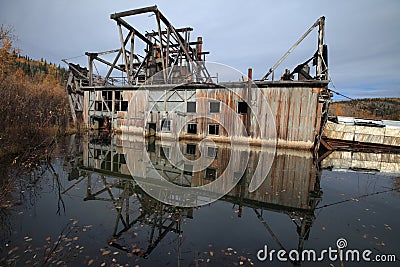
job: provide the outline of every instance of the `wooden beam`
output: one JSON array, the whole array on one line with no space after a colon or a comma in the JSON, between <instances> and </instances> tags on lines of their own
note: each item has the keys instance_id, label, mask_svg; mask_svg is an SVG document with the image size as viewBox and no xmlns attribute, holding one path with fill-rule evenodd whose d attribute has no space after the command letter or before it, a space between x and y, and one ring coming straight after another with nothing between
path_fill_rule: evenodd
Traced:
<instances>
[{"instance_id":1,"label":"wooden beam","mask_svg":"<svg viewBox=\"0 0 400 267\"><path fill-rule=\"evenodd\" d=\"M164 81L165 83L167 82L166 78L165 65L164 55L163 50L164 50L161 31L162 31L161 28L160 16L160 12L156 12L157 21L159 37L160 41L160 47L162 63L162 69Z\"/></svg>"},{"instance_id":2,"label":"wooden beam","mask_svg":"<svg viewBox=\"0 0 400 267\"><path fill-rule=\"evenodd\" d=\"M119 67L119 66L114 65L111 63L103 59L98 57L97 55L95 58L95 59L102 63L103 63L109 66L119 70L122 71L124 71L124 69Z\"/></svg>"},{"instance_id":3,"label":"wooden beam","mask_svg":"<svg viewBox=\"0 0 400 267\"><path fill-rule=\"evenodd\" d=\"M152 42L150 41L143 35L132 26L128 23L122 19L120 18L115 18L116 22L120 24L126 28L131 31L143 41L151 46L152 46Z\"/></svg>"},{"instance_id":4,"label":"wooden beam","mask_svg":"<svg viewBox=\"0 0 400 267\"><path fill-rule=\"evenodd\" d=\"M323 74L323 43L324 31L325 17L321 17L319 20L318 39L318 46L317 65L317 71L316 75L318 80L323 80L324 75Z\"/></svg>"},{"instance_id":5,"label":"wooden beam","mask_svg":"<svg viewBox=\"0 0 400 267\"><path fill-rule=\"evenodd\" d=\"M121 24L118 24L119 35L120 37L121 46L123 57L125 67L125 71L128 79L128 83L132 82L131 81L131 77L129 75L128 61L126 53L125 44L124 42L122 29ZM130 33L129 35L128 35L130 39ZM131 33L133 32L129 32Z\"/></svg>"},{"instance_id":6,"label":"wooden beam","mask_svg":"<svg viewBox=\"0 0 400 267\"><path fill-rule=\"evenodd\" d=\"M179 28L175 30L178 32L194 31L193 30L193 28L189 27L184 27L186 28ZM159 33L153 32L149 33L146 33L146 36L148 36L152 37L157 35ZM163 34L167 34L169 32L165 31L160 32Z\"/></svg>"},{"instance_id":7,"label":"wooden beam","mask_svg":"<svg viewBox=\"0 0 400 267\"><path fill-rule=\"evenodd\" d=\"M112 72L115 67L116 69L116 64L122 52L122 47L118 52L113 62L111 67L107 73L107 74L105 78L104 85L106 84L108 79ZM130 35L128 35L125 40L124 42L124 46L126 45L129 39ZM132 34L132 33L133 32L129 33Z\"/></svg>"},{"instance_id":8,"label":"wooden beam","mask_svg":"<svg viewBox=\"0 0 400 267\"><path fill-rule=\"evenodd\" d=\"M147 13L152 12L156 12L158 9L156 5L152 6L141 8L136 9L122 12L111 14L110 17L111 19L115 19L123 17L135 15Z\"/></svg>"},{"instance_id":9,"label":"wooden beam","mask_svg":"<svg viewBox=\"0 0 400 267\"><path fill-rule=\"evenodd\" d=\"M131 76L133 73L133 69L134 53L134 33L132 32L130 37L131 41L130 52L129 64L130 70L129 76Z\"/></svg>"}]
</instances>

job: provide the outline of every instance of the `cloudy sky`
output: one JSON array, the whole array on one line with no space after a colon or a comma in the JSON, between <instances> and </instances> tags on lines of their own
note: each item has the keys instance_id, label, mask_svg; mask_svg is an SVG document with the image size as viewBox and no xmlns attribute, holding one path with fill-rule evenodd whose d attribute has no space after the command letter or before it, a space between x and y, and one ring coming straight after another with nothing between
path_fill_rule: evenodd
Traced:
<instances>
[{"instance_id":1,"label":"cloudy sky","mask_svg":"<svg viewBox=\"0 0 400 267\"><path fill-rule=\"evenodd\" d=\"M189 26L194 28L193 36L203 36L203 49L211 52L208 60L228 65L246 74L249 67L253 68L254 78L261 78L267 71L321 15L326 16L326 27L325 40L328 45L330 72L336 90L352 98L373 97L400 97L400 0L378 0L374 1L360 0L312 1L282 0L258 1L192 1L96 0L36 0L32 1L18 0L0 0L0 23L13 26L14 32L18 37L16 44L24 53L35 59L43 58L59 65L62 58L74 58L69 61L85 64L87 59L83 56L85 51L95 52L118 48L119 38L115 22L109 18L109 14L156 4L164 15L177 27ZM312 56L316 49L317 35L315 30L288 58L277 71L275 75L280 75L285 68L293 69L297 65ZM138 28L152 30L154 19L144 16L137 21L130 22Z\"/></svg>"}]
</instances>

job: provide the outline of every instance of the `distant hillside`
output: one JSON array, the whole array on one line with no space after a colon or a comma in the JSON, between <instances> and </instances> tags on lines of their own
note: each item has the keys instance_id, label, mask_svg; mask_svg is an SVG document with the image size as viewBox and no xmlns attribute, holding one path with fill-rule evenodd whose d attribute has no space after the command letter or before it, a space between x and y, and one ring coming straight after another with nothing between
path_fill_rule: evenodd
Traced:
<instances>
[{"instance_id":1,"label":"distant hillside","mask_svg":"<svg viewBox=\"0 0 400 267\"><path fill-rule=\"evenodd\" d=\"M339 116L347 116L360 118L379 119L396 120L400 120L400 98L369 98L367 99L360 99L356 100L335 102L330 105L329 114Z\"/></svg>"},{"instance_id":2,"label":"distant hillside","mask_svg":"<svg viewBox=\"0 0 400 267\"><path fill-rule=\"evenodd\" d=\"M15 67L13 71L20 70L27 76L34 80L38 76L48 76L52 78L55 84L64 85L66 80L67 74L67 69L63 68L52 63L48 63L45 59L37 60L30 59L28 56L24 56L20 55L12 54L12 59L13 57Z\"/></svg>"}]
</instances>

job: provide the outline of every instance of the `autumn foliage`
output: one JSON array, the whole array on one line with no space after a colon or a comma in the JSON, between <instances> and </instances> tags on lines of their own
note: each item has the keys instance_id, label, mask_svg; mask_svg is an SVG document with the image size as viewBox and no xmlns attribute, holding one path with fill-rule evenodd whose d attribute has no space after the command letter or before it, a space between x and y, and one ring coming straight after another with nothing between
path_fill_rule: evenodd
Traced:
<instances>
[{"instance_id":1,"label":"autumn foliage","mask_svg":"<svg viewBox=\"0 0 400 267\"><path fill-rule=\"evenodd\" d=\"M348 101L335 102L330 105L329 111L330 115L341 116L346 116L359 118L372 119L377 119L396 120L400 120L400 98L367 98L365 99L360 99Z\"/></svg>"},{"instance_id":2,"label":"autumn foliage","mask_svg":"<svg viewBox=\"0 0 400 267\"><path fill-rule=\"evenodd\" d=\"M6 27L2 25L0 29L0 136L1 156L9 146L15 148L17 143L23 146L28 145L24 142L30 142L37 137L38 133L47 130L51 128L60 131L65 128L68 122L68 112L66 94L64 89L61 85L63 73L60 68L41 60L32 60L27 57L23 57L19 55L19 51L13 47L13 42L15 38L10 27Z\"/></svg>"}]
</instances>

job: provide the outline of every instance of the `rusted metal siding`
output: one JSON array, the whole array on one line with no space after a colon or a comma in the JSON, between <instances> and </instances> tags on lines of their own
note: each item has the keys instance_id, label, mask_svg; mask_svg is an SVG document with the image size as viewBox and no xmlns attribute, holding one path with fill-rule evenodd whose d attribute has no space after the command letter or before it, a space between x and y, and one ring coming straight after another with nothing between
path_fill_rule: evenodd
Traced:
<instances>
[{"instance_id":1,"label":"rusted metal siding","mask_svg":"<svg viewBox=\"0 0 400 267\"><path fill-rule=\"evenodd\" d=\"M264 94L268 98L268 103L271 108L272 114L275 115L275 120L277 131L278 147L307 148L311 148L314 143L315 137L320 127L322 105L318 101L318 96L319 88L295 87L280 87L276 88L270 88L262 89Z\"/></svg>"},{"instance_id":2,"label":"rusted metal siding","mask_svg":"<svg viewBox=\"0 0 400 267\"><path fill-rule=\"evenodd\" d=\"M127 132L138 133L148 135L154 134L149 130L149 122L156 125L156 135L172 138L197 139L210 138L216 141L227 142L234 140L245 141L255 145L263 143L275 144L279 147L310 149L314 147L316 138L320 130L322 109L323 103L319 103L319 94L324 87L319 87L312 84L286 85L270 83L269 86L248 88L248 83L243 82L220 84L228 88L192 88L168 89L163 90L156 86L148 86L144 89L122 91L123 99L130 99L127 113L117 111L116 120L117 129ZM250 107L249 114L238 114L238 105L239 101L245 101ZM210 112L210 101L221 101L220 112ZM164 118L171 121L171 128L168 132L161 129L161 122ZM189 113L186 109L188 101L196 101L196 113ZM209 134L209 124L220 124L218 135ZM187 133L187 123L197 123L197 134ZM100 91L90 93L98 98L102 96ZM89 117L94 114L88 114Z\"/></svg>"}]
</instances>

